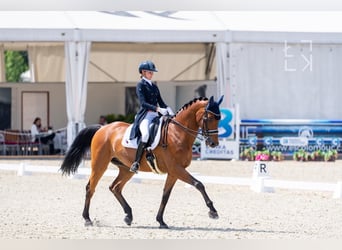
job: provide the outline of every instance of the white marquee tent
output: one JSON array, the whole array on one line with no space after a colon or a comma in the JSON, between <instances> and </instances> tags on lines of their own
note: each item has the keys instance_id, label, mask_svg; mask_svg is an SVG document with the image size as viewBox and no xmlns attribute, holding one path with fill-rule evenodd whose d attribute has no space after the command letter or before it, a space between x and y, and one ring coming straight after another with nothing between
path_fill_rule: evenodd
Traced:
<instances>
[{"instance_id":1,"label":"white marquee tent","mask_svg":"<svg viewBox=\"0 0 342 250\"><path fill-rule=\"evenodd\" d=\"M68 145L76 134L84 125L84 118L88 76L89 54L92 44L94 49L93 58L97 63L92 63L93 71L97 70L103 73L96 76L103 81L109 80L116 81L135 81L136 77L132 72L136 73L137 62L149 57L158 58L158 53L163 54L163 59L167 56L169 60L164 60L158 64L158 68L163 68L167 75L159 74L160 80L171 80L181 73L184 79L184 71L188 72L185 78L195 80L201 69L209 64L206 60L207 46L203 44L215 43L224 40L223 28L213 13L207 12L116 12L0 12L0 40L3 44L0 51L8 48L22 46L27 48L32 58L36 58L31 63L35 64L34 71L35 80L48 81L54 74L61 82L65 78L66 86L68 125ZM39 59L43 65L51 63L46 58L50 52L59 53L64 50L65 54L65 72L60 66L63 62L64 58L59 55L59 60L53 62L55 72L39 72ZM117 52L110 62L101 62L101 53L108 53ZM173 54L174 50L170 44L177 43L178 53ZM132 52L136 55L133 63L131 58L124 56ZM182 56L182 52L192 56L187 58ZM64 48L56 45L64 42ZM4 70L1 70L2 79L4 79ZM150 46L148 52L146 54L146 46ZM155 46L145 45L152 42ZM55 46L55 50L50 49ZM90 78L95 76L90 74Z\"/></svg>"},{"instance_id":2,"label":"white marquee tent","mask_svg":"<svg viewBox=\"0 0 342 250\"><path fill-rule=\"evenodd\" d=\"M135 81L136 62L147 58L158 59L158 66L161 70L157 80L200 80L217 79L217 95L226 94L224 106L231 106L236 103L243 103L242 116L248 117L247 107L251 107L254 113L263 105L249 100L252 95L244 95L245 87L249 87L253 81L263 82L263 79L268 78L260 67L252 68L266 59L268 65L272 63L271 59L276 57L284 59L284 54L268 54L270 50L283 51L285 42L293 44L299 59L303 48L303 41L309 41L319 45L326 44L339 46L342 42L342 14L338 12L312 12L308 13L298 12L244 12L168 11L160 12L138 11L123 11L103 12L87 11L79 12L71 11L45 12L23 11L13 12L0 12L0 81L4 81L3 51L9 48L24 47L30 52L34 81L48 81L52 76L66 84L69 145L79 129L83 127L87 88L87 82L91 80L128 82ZM273 78L260 84L267 87L275 80L284 81L283 86L286 82L298 80L301 76L283 76L286 80ZM41 71L39 65L52 64L52 71ZM329 62L340 56L340 47L332 48L338 52ZM109 61L103 61L103 55L113 53ZM266 73L284 73L271 67ZM52 54L56 55L53 62L48 58ZM336 81L336 75L330 82ZM338 114L342 119L342 114Z\"/></svg>"}]
</instances>

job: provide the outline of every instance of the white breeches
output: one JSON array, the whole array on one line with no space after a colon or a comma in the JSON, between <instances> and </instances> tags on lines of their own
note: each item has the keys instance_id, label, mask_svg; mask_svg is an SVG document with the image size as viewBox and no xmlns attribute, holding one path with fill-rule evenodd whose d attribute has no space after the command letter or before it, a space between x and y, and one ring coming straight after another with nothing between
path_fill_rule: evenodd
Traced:
<instances>
[{"instance_id":1,"label":"white breeches","mask_svg":"<svg viewBox=\"0 0 342 250\"><path fill-rule=\"evenodd\" d=\"M145 143L147 143L147 142L149 138L149 126L151 122L154 118L158 116L158 112L148 111L145 117L141 122L139 126L139 127L141 134L141 141Z\"/></svg>"}]
</instances>

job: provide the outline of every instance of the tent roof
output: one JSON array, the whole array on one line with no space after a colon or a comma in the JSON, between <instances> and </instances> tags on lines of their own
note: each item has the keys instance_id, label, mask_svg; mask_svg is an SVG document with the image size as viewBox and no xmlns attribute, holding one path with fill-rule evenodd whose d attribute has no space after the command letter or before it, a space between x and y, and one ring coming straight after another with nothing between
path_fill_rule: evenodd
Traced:
<instances>
[{"instance_id":1,"label":"tent roof","mask_svg":"<svg viewBox=\"0 0 342 250\"><path fill-rule=\"evenodd\" d=\"M204 11L194 12L189 11L171 12L116 11L110 12L84 11L42 12L28 11L30 12L0 12L0 41L58 41L77 40L121 42L215 42L220 40L224 40L224 28L217 19L213 13Z\"/></svg>"},{"instance_id":2,"label":"tent roof","mask_svg":"<svg viewBox=\"0 0 342 250\"><path fill-rule=\"evenodd\" d=\"M335 12L331 11L323 12L318 11L314 12L307 12L296 11L292 12L276 11L260 11L224 12L215 12L215 14L222 23L225 28L230 31L227 35L227 41L230 42L282 42L281 43L285 41L298 43L303 40L312 40L313 43L342 43L342 26L340 25L342 22L342 12Z\"/></svg>"},{"instance_id":3,"label":"tent roof","mask_svg":"<svg viewBox=\"0 0 342 250\"><path fill-rule=\"evenodd\" d=\"M89 70L89 79L93 81L107 81L130 82L134 76L136 62L148 58L158 62L158 66L164 74L158 74L159 80L187 80L214 79L216 72L215 56L208 58L211 48L206 43L224 42L249 43L257 42L264 43L276 43L310 41L315 44L324 43L331 43L342 44L342 12L314 12L228 11L0 11L0 50L30 48L31 58L35 58L36 71L34 75L37 81L64 81L64 58L63 41L92 41L91 64ZM55 79L47 68L51 58L61 63L59 71L54 68ZM0 81L4 79L4 70L0 70ZM173 67L169 67L170 62L177 62ZM130 43L128 48L124 49L126 43ZM175 43L179 45L168 46ZM107 50L103 52L105 46Z\"/></svg>"},{"instance_id":4,"label":"tent roof","mask_svg":"<svg viewBox=\"0 0 342 250\"><path fill-rule=\"evenodd\" d=\"M237 31L244 31L285 32L342 32L342 26L340 25L342 21L342 12L309 12L297 11L293 12L277 11L237 11L233 12L221 11L216 11L215 14L227 29Z\"/></svg>"},{"instance_id":5,"label":"tent roof","mask_svg":"<svg viewBox=\"0 0 342 250\"><path fill-rule=\"evenodd\" d=\"M264 12L256 11L175 11L105 11L101 12L97 11L1 11L0 16L0 41L56 41L83 40L103 42L193 42L255 41L259 42L282 41L286 38L295 40L299 38L299 34L305 33L305 39L314 39L320 42L341 42L342 24L342 12L274 12L268 11Z\"/></svg>"}]
</instances>

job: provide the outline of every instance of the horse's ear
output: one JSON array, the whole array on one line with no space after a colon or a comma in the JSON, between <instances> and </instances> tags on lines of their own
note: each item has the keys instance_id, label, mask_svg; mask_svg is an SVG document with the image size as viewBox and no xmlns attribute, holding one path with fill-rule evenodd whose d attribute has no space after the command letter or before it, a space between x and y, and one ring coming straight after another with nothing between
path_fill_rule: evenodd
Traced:
<instances>
[{"instance_id":1,"label":"horse's ear","mask_svg":"<svg viewBox=\"0 0 342 250\"><path fill-rule=\"evenodd\" d=\"M209 100L209 103L213 103L214 101L214 97L212 95Z\"/></svg>"},{"instance_id":2,"label":"horse's ear","mask_svg":"<svg viewBox=\"0 0 342 250\"><path fill-rule=\"evenodd\" d=\"M218 106L219 105L222 103L224 95L223 94L217 102Z\"/></svg>"}]
</instances>

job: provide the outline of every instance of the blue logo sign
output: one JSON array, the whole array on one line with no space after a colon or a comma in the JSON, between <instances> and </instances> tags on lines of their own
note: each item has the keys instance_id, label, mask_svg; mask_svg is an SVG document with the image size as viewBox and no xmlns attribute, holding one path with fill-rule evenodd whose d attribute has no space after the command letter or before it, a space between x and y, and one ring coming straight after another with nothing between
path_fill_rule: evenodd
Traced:
<instances>
[{"instance_id":1,"label":"blue logo sign","mask_svg":"<svg viewBox=\"0 0 342 250\"><path fill-rule=\"evenodd\" d=\"M250 137L248 140L249 144L252 145L256 145L257 143L257 137Z\"/></svg>"},{"instance_id":2,"label":"blue logo sign","mask_svg":"<svg viewBox=\"0 0 342 250\"><path fill-rule=\"evenodd\" d=\"M320 146L324 145L324 141L323 138L317 138L316 140L316 144Z\"/></svg>"},{"instance_id":3,"label":"blue logo sign","mask_svg":"<svg viewBox=\"0 0 342 250\"><path fill-rule=\"evenodd\" d=\"M222 117L220 121L219 122L218 126L220 133L219 132L219 137L222 138L231 136L233 132L233 129L231 123L233 116L232 112L228 109L220 109L220 110ZM222 132L223 130L223 133L220 132Z\"/></svg>"},{"instance_id":4,"label":"blue logo sign","mask_svg":"<svg viewBox=\"0 0 342 250\"><path fill-rule=\"evenodd\" d=\"M338 138L333 138L332 141L332 145L335 146L340 146L340 139Z\"/></svg>"},{"instance_id":5,"label":"blue logo sign","mask_svg":"<svg viewBox=\"0 0 342 250\"><path fill-rule=\"evenodd\" d=\"M264 144L267 145L272 145L272 141L273 141L272 137L265 137L264 140Z\"/></svg>"}]
</instances>

